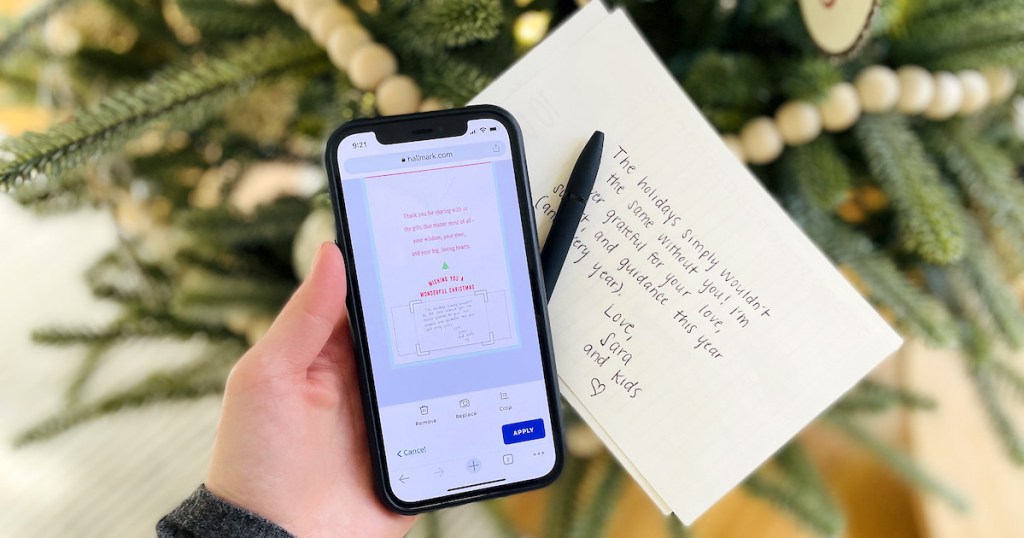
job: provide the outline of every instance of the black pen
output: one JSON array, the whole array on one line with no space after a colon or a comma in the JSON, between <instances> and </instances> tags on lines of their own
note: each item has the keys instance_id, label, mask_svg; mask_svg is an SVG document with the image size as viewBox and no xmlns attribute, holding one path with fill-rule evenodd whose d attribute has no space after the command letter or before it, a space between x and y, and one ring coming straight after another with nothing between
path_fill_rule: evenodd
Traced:
<instances>
[{"instance_id":1,"label":"black pen","mask_svg":"<svg viewBox=\"0 0 1024 538\"><path fill-rule=\"evenodd\" d=\"M575 164L566 186L564 195L553 220L552 225L540 255L546 292L549 300L582 217L584 209L593 189L599 169L603 147L604 135L601 131L595 131L583 150Z\"/></svg>"}]
</instances>

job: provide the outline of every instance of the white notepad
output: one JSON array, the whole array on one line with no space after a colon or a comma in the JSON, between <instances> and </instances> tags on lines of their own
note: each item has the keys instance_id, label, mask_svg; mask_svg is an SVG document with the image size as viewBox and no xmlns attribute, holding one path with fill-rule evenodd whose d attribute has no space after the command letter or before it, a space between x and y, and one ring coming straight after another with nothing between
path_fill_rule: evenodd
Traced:
<instances>
[{"instance_id":1,"label":"white notepad","mask_svg":"<svg viewBox=\"0 0 1024 538\"><path fill-rule=\"evenodd\" d=\"M473 100L505 107L517 118L524 132L531 187L540 238L546 237L563 185L582 147L595 129L606 132L604 157L596 185L549 306L562 393L665 514L673 512L688 525L898 347L902 340L843 278L727 148L655 56L622 11L607 13L599 2L591 2Z\"/></svg>"}]
</instances>

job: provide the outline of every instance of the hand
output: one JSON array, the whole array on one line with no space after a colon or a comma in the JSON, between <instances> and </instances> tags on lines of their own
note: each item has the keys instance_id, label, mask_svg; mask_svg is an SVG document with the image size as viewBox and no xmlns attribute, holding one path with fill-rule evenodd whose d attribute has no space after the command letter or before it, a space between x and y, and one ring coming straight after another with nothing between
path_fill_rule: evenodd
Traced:
<instances>
[{"instance_id":1,"label":"hand","mask_svg":"<svg viewBox=\"0 0 1024 538\"><path fill-rule=\"evenodd\" d=\"M345 268L337 246L324 242L317 253L310 273L283 309L265 336L238 361L227 380L222 414L205 485L213 494L264 517L299 536L401 536L409 530L415 519L391 513L380 503L373 490L370 460L345 303Z\"/></svg>"}]
</instances>

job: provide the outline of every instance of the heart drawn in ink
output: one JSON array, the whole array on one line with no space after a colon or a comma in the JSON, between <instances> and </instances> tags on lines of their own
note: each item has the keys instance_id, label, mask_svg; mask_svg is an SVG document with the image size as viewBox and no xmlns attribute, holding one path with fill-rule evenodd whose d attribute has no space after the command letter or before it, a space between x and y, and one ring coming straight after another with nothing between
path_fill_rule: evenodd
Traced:
<instances>
[{"instance_id":1,"label":"heart drawn in ink","mask_svg":"<svg viewBox=\"0 0 1024 538\"><path fill-rule=\"evenodd\" d=\"M592 388L593 392L592 397L601 394L606 388L606 384L602 383L596 378L592 378L591 383Z\"/></svg>"}]
</instances>

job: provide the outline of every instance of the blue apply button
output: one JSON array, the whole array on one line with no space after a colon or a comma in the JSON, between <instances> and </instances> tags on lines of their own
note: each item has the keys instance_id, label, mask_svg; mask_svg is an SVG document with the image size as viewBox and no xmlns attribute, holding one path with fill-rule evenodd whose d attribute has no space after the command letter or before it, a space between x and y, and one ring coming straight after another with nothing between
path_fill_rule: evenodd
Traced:
<instances>
[{"instance_id":1,"label":"blue apply button","mask_svg":"<svg viewBox=\"0 0 1024 538\"><path fill-rule=\"evenodd\" d=\"M545 431L543 419L534 419L526 421L508 424L501 426L505 445L538 439L545 438Z\"/></svg>"}]
</instances>

